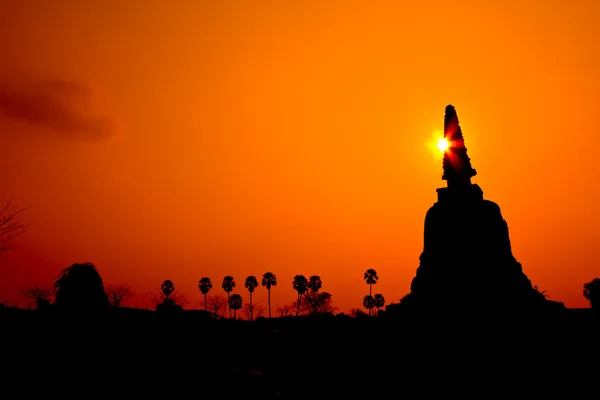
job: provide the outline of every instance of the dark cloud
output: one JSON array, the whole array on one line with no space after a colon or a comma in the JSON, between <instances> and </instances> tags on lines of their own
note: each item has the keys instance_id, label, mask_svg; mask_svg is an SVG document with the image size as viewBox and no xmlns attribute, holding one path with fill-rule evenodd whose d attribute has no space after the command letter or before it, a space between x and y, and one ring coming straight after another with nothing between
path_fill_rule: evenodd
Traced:
<instances>
[{"instance_id":1,"label":"dark cloud","mask_svg":"<svg viewBox=\"0 0 600 400\"><path fill-rule=\"evenodd\" d=\"M0 83L0 117L22 122L44 128L61 136L81 140L95 140L110 136L114 130L114 123L108 118L94 114L91 105L92 93L90 87L84 83L61 80L52 80L40 82L16 82Z\"/></svg>"}]
</instances>

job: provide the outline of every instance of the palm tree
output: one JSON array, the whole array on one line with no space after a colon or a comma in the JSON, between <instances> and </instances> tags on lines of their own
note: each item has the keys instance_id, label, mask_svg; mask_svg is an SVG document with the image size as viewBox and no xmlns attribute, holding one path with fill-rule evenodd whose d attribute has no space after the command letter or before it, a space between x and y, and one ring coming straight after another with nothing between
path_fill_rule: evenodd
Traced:
<instances>
[{"instance_id":1,"label":"palm tree","mask_svg":"<svg viewBox=\"0 0 600 400\"><path fill-rule=\"evenodd\" d=\"M242 306L243 300L241 295L237 294L233 294L229 299L229 310L233 309L234 311L234 319L236 319L237 311L238 310L242 308Z\"/></svg>"},{"instance_id":2,"label":"palm tree","mask_svg":"<svg viewBox=\"0 0 600 400\"><path fill-rule=\"evenodd\" d=\"M269 318L271 318L271 302L270 291L272 287L277 285L276 275L271 272L266 272L263 276L262 281L262 285L264 288L265 286L268 291L268 306Z\"/></svg>"},{"instance_id":3,"label":"palm tree","mask_svg":"<svg viewBox=\"0 0 600 400\"><path fill-rule=\"evenodd\" d=\"M231 291L235 288L236 284L233 277L231 276L225 276L222 283L222 288L226 291L228 298L228 306L230 318L231 318L231 299L230 295Z\"/></svg>"},{"instance_id":4,"label":"palm tree","mask_svg":"<svg viewBox=\"0 0 600 400\"><path fill-rule=\"evenodd\" d=\"M322 286L322 282L320 276L314 275L309 278L309 281L307 287L315 294L320 290Z\"/></svg>"},{"instance_id":5,"label":"palm tree","mask_svg":"<svg viewBox=\"0 0 600 400\"><path fill-rule=\"evenodd\" d=\"M298 317L300 308L302 295L304 295L307 289L308 281L304 275L296 275L293 280L293 288L298 294L296 317L297 315Z\"/></svg>"},{"instance_id":6,"label":"palm tree","mask_svg":"<svg viewBox=\"0 0 600 400\"><path fill-rule=\"evenodd\" d=\"M201 292L204 296L204 309L207 310L207 295L212 288L213 286L210 278L206 277L202 277L199 282L198 287Z\"/></svg>"},{"instance_id":7,"label":"palm tree","mask_svg":"<svg viewBox=\"0 0 600 400\"><path fill-rule=\"evenodd\" d=\"M174 284L171 280L166 280L162 283L161 288L160 288L166 299L169 299L169 296L173 293L175 289Z\"/></svg>"},{"instance_id":8,"label":"palm tree","mask_svg":"<svg viewBox=\"0 0 600 400\"><path fill-rule=\"evenodd\" d=\"M254 290L258 285L258 282L256 277L251 275L246 278L245 282L245 286L248 290L250 294L250 298L249 302L250 306L250 320L252 323L253 319L253 311L252 298L252 294Z\"/></svg>"},{"instance_id":9,"label":"palm tree","mask_svg":"<svg viewBox=\"0 0 600 400\"><path fill-rule=\"evenodd\" d=\"M369 295L366 295L363 299L363 305L368 311L370 316L371 314L372 316L372 310L374 307L374 300L373 296Z\"/></svg>"},{"instance_id":10,"label":"palm tree","mask_svg":"<svg viewBox=\"0 0 600 400\"><path fill-rule=\"evenodd\" d=\"M383 295L379 293L378 293L373 296L374 301L373 304L374 306L377 310L377 314L379 314L379 309L383 307L385 304L385 299Z\"/></svg>"},{"instance_id":11,"label":"palm tree","mask_svg":"<svg viewBox=\"0 0 600 400\"><path fill-rule=\"evenodd\" d=\"M369 296L372 296L372 285L376 284L378 280L378 278L377 273L375 269L368 269L364 274L364 278L365 282L369 285ZM368 310L371 313L372 308Z\"/></svg>"}]
</instances>

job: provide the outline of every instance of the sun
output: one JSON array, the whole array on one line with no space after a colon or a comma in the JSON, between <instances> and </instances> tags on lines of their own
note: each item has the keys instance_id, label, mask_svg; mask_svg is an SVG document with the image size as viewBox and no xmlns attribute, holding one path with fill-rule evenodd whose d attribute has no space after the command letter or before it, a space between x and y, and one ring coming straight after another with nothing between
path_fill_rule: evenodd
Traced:
<instances>
[{"instance_id":1,"label":"sun","mask_svg":"<svg viewBox=\"0 0 600 400\"><path fill-rule=\"evenodd\" d=\"M449 147L449 143L447 139L442 137L442 138L439 139L437 143L437 147L440 151L441 152L445 152Z\"/></svg>"}]
</instances>

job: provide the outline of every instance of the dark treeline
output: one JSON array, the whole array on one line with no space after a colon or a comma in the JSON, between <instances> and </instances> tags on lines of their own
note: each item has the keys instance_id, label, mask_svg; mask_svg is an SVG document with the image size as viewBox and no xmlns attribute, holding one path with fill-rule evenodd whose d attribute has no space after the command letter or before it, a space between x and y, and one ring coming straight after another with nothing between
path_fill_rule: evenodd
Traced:
<instances>
[{"instance_id":1,"label":"dark treeline","mask_svg":"<svg viewBox=\"0 0 600 400\"><path fill-rule=\"evenodd\" d=\"M152 310L123 307L117 300L125 298L103 288L101 276L92 264L75 264L61 272L54 284L54 303L48 303L49 290L22 291L38 302L39 310L3 307L0 312L5 361L26 376L39 382L63 379L95 385L94 391L116 394L156 395L162 391L187 395L199 390L208 398L233 398L289 399L353 397L359 395L395 398L402 393L447 395L471 391L483 398L506 389L510 395L530 389L539 395L552 386L572 385L571 375L580 377L597 369L595 348L599 337L597 305L598 279L586 284L583 293L591 301L592 309L557 309L541 313L527 312L517 315L476 308L451 312L425 313L399 309L352 315L310 305L304 312L295 309L286 316L269 318L267 314L245 320L234 318L239 302L222 314L210 310L187 310L179 304L175 285L169 279L163 282L156 307ZM295 303L310 304L310 293L321 294L322 283L317 276L306 278L299 275L292 280L299 296ZM269 290L277 285L274 274L265 274L262 280L248 278L243 285L250 293L260 285ZM364 274L370 296L378 274L370 269ZM211 281L204 277L199 282L199 293L209 296ZM231 277L224 277L221 288L226 292L236 284ZM446 386L441 382L451 378L453 386ZM132 290L121 286L119 293L124 294ZM485 390L474 384L488 382ZM4 375L6 383L16 382Z\"/></svg>"},{"instance_id":2,"label":"dark treeline","mask_svg":"<svg viewBox=\"0 0 600 400\"><path fill-rule=\"evenodd\" d=\"M243 294L233 292L238 284L233 276L225 276L220 284L222 292L217 294L210 277L202 277L197 285L202 298L202 308L217 318L230 318L236 319L242 317L250 321L262 316L273 317L297 316L314 314L337 313L339 309L333 305L332 294L322 290L323 282L318 275L305 276L301 274L295 275L291 284L298 297L290 303L272 307L271 292L278 284L277 276L271 272L265 272L259 282L256 276L250 275L245 278L243 291L247 291L245 304ZM48 308L61 308L65 302L79 304L93 301L112 307L121 307L131 303L136 294L134 288L127 284L113 285L104 285L101 277L93 263L75 263L61 271L52 284L28 287L19 291L36 309L41 310ZM146 308L162 312L183 310L190 304L189 299L178 291L173 281L167 279L162 282L158 291L143 295ZM370 316L379 314L387 302L381 293L372 294L372 289L379 279L375 269L368 269L364 274L364 280L369 288L369 293L364 297L362 305ZM267 309L253 301L253 294L260 285L268 292ZM356 307L348 312L353 317L363 312ZM83 293L72 293L75 289L86 287ZM56 297L58 302L52 303L52 297Z\"/></svg>"}]
</instances>

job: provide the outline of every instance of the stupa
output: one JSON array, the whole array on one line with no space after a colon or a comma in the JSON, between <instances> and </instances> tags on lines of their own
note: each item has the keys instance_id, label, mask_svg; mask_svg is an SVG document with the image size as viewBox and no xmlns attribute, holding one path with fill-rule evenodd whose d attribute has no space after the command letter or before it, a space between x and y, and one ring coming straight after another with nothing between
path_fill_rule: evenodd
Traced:
<instances>
[{"instance_id":1,"label":"stupa","mask_svg":"<svg viewBox=\"0 0 600 400\"><path fill-rule=\"evenodd\" d=\"M447 181L447 187L437 189L437 200L426 214L424 228L424 245L416 275L412 281L410 293L403 298L400 305L408 307L443 309L449 308L456 309L487 308L494 307L523 309L547 304L546 297L535 288L512 253L507 222L503 218L500 208L496 203L484 199L482 189L470 181L477 173L471 165L455 108L450 104L445 109L444 136L448 143L443 158L443 180Z\"/></svg>"}]
</instances>

